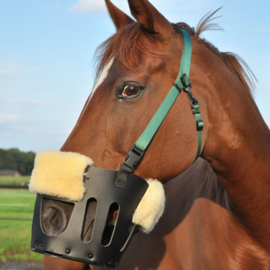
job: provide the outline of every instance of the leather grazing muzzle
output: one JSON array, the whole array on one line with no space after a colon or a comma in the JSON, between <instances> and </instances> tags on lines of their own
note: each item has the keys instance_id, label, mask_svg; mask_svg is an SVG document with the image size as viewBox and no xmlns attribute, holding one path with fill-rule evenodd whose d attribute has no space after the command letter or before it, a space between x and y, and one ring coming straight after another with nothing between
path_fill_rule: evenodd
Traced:
<instances>
[{"instance_id":1,"label":"leather grazing muzzle","mask_svg":"<svg viewBox=\"0 0 270 270\"><path fill-rule=\"evenodd\" d=\"M31 246L32 250L41 253L74 260L86 263L107 267L114 267L118 264L127 244L136 230L138 226L132 223L132 217L142 198L149 186L147 182L139 176L132 174L129 175L125 188L119 188L115 186L116 171L98 168L91 166L85 176L85 186L87 191L81 201L72 201L51 196L39 194L37 195L32 228L32 237ZM68 223L59 235L47 235L43 227L42 220L42 204L44 199L47 199L62 202L73 203L74 207ZM97 204L94 222L90 241L83 239L83 231L88 201L94 199ZM118 205L117 217L110 236L104 243L104 229L108 226L108 215L112 205Z\"/></svg>"}]
</instances>

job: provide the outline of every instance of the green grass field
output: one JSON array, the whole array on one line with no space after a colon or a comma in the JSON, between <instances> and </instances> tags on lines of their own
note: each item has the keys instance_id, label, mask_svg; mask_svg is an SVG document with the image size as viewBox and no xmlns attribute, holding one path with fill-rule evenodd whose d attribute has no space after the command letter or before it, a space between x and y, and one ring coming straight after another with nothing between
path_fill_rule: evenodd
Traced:
<instances>
[{"instance_id":1,"label":"green grass field","mask_svg":"<svg viewBox=\"0 0 270 270\"><path fill-rule=\"evenodd\" d=\"M21 176L17 177L9 176L0 176L0 185L7 185L24 186L28 186L29 182L30 176Z\"/></svg>"},{"instance_id":2,"label":"green grass field","mask_svg":"<svg viewBox=\"0 0 270 270\"><path fill-rule=\"evenodd\" d=\"M34 253L30 250L31 232L32 219L35 200L35 194L30 193L28 190L8 189L0 189L0 262L15 261L17 262L22 261L33 261L33 262L42 260L42 255Z\"/></svg>"}]
</instances>

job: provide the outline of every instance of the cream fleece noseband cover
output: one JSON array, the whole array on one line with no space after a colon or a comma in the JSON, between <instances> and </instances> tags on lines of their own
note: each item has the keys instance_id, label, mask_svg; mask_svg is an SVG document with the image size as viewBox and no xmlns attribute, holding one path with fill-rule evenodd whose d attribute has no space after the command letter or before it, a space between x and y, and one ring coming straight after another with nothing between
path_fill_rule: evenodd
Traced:
<instances>
[{"instance_id":1,"label":"cream fleece noseband cover","mask_svg":"<svg viewBox=\"0 0 270 270\"><path fill-rule=\"evenodd\" d=\"M73 201L81 201L83 198L86 191L84 180L84 176L86 168L94 165L92 159L78 153L57 151L53 150L45 150L40 152L36 156L35 163L29 186L29 190L32 192L67 199ZM148 233L152 230L164 211L165 199L163 186L159 181L152 179L148 179L147 182L149 186L134 214L132 222L140 226L143 232Z\"/></svg>"}]
</instances>

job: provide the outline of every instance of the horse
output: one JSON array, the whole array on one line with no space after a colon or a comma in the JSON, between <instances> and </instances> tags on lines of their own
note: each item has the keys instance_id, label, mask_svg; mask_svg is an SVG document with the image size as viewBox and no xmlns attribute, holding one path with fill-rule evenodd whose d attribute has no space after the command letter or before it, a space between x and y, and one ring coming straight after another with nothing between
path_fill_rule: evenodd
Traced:
<instances>
[{"instance_id":1,"label":"horse","mask_svg":"<svg viewBox=\"0 0 270 270\"><path fill-rule=\"evenodd\" d=\"M194 163L197 149L197 134L188 96L182 92L177 99L161 125L147 150L141 163L135 172L144 179L155 178L164 184L166 199L165 211L159 222L149 236L139 232L135 234L124 255L117 269L122 270L172 269L191 270L206 269L263 270L270 269L270 215L269 211L270 195L270 133L252 97L252 80L248 73L249 69L239 57L232 53L223 53L199 35L204 31L215 27L211 22L215 11L202 19L196 30L183 23L176 24L191 35L193 47L189 80L192 82L192 92L200 104L200 113L204 123L201 140L200 158ZM97 167L118 170L128 151L143 131L166 96L178 74L183 46L183 39L176 26L172 24L147 0L128 0L130 9L135 21L116 7L109 0L105 0L110 15L117 30L115 34L102 44L99 49L100 54L96 85L89 97L73 130L60 151L76 152L92 158ZM58 202L45 202L43 210L47 220L43 222L47 230L60 233L71 211ZM67 270L100 269L104 268L52 257L44 256L44 269ZM89 218L94 208L88 212Z\"/></svg>"}]
</instances>

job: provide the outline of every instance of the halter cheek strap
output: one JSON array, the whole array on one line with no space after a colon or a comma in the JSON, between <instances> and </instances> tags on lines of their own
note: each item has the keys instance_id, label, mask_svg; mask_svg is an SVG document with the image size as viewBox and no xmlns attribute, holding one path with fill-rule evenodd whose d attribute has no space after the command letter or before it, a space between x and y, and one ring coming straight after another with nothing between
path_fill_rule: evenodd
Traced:
<instances>
[{"instance_id":1,"label":"halter cheek strap","mask_svg":"<svg viewBox=\"0 0 270 270\"><path fill-rule=\"evenodd\" d=\"M177 78L174 83L168 94L147 126L144 131L130 150L127 155L125 162L122 163L117 175L116 179L115 184L118 187L124 188L127 177L139 164L142 158L144 153L152 140L158 129L180 93L181 93L182 89L188 96L191 101L191 108L193 112L195 118L197 134L197 140L198 142L196 156L194 162L196 161L200 154L201 146L201 132L203 128L203 122L200 115L199 103L192 94L191 89L192 85L189 80L190 67L191 63L192 47L192 41L190 35L185 31L178 26L177 26L182 35L183 41L183 48L181 61L180 68Z\"/></svg>"}]
</instances>

